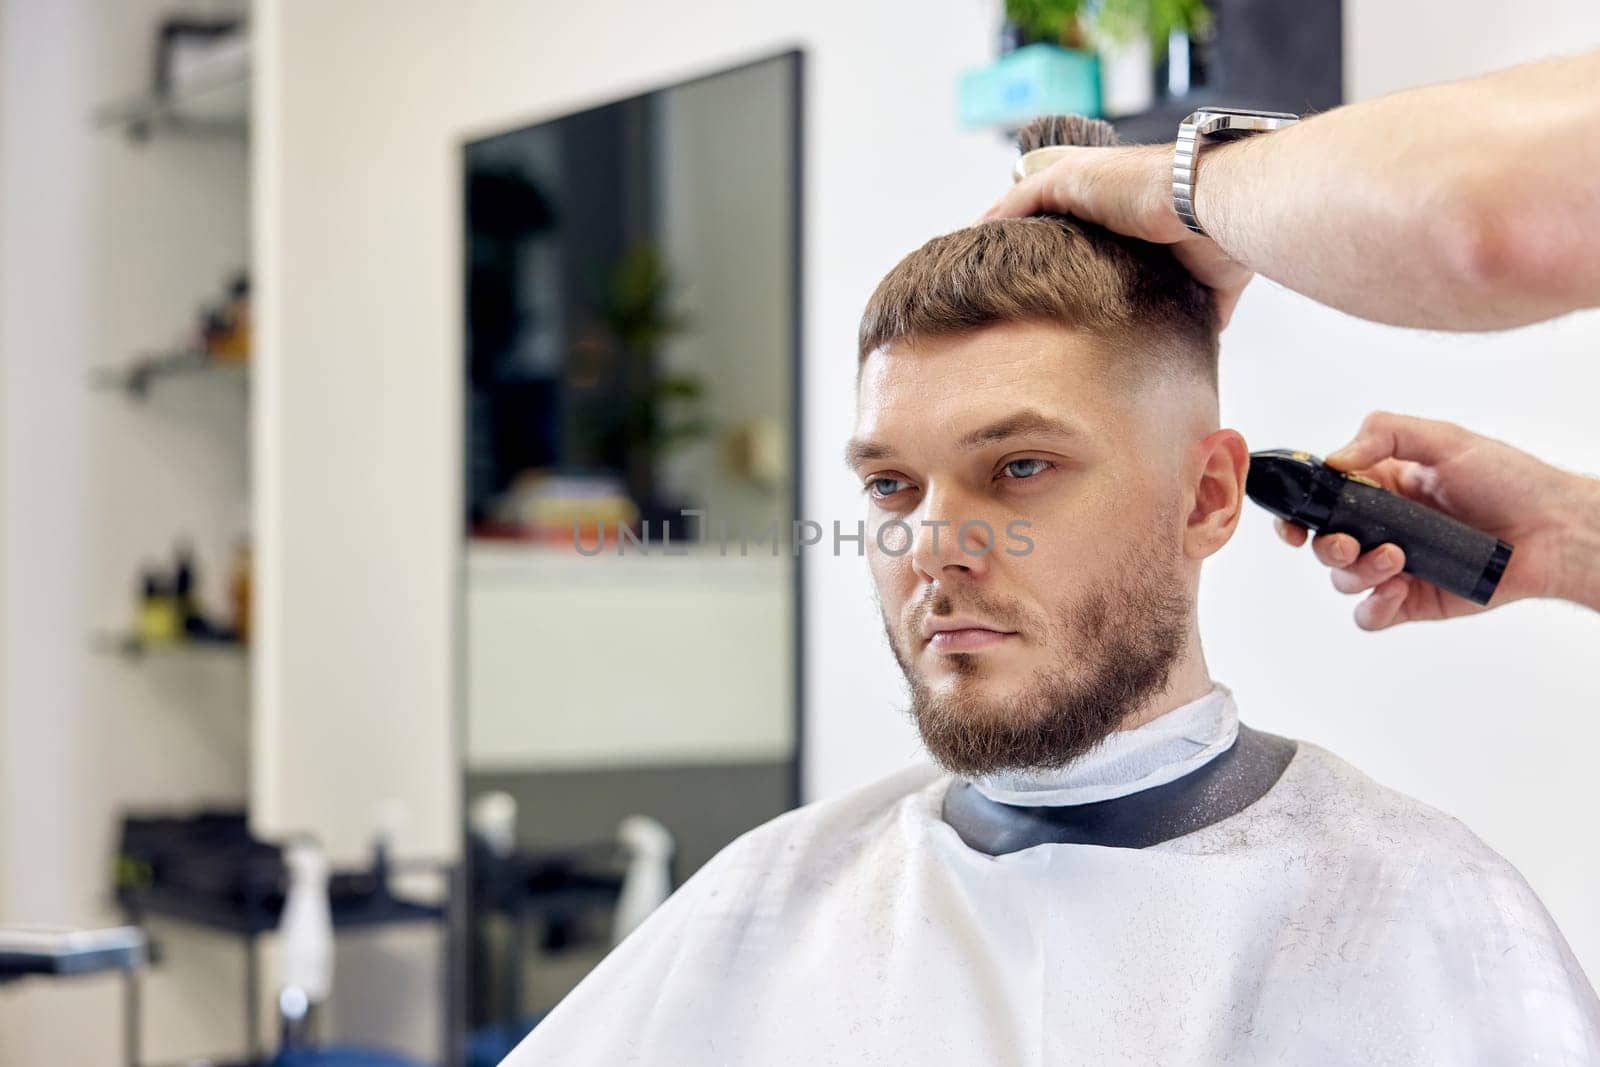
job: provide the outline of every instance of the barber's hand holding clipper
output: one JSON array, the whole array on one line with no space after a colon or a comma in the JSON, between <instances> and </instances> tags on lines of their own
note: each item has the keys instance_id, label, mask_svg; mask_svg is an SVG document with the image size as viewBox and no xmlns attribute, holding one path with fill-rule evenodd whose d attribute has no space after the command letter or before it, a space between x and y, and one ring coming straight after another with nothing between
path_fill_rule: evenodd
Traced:
<instances>
[{"instance_id":1,"label":"barber's hand holding clipper","mask_svg":"<svg viewBox=\"0 0 1600 1067\"><path fill-rule=\"evenodd\" d=\"M1364 630L1378 630L1406 621L1447 619L1488 610L1516 600L1535 597L1565 599L1600 611L1600 480L1561 470L1506 444L1449 423L1376 411L1367 417L1352 442L1324 458L1328 466L1345 473L1365 476L1391 492L1421 502L1516 547L1486 608L1401 572L1405 555L1396 544L1384 544L1361 554L1355 537L1335 532L1310 538L1317 558L1332 569L1333 586L1347 595L1372 591L1355 609L1355 622ZM1304 545L1309 535L1305 528L1278 518L1277 533L1292 546Z\"/></svg>"}]
</instances>

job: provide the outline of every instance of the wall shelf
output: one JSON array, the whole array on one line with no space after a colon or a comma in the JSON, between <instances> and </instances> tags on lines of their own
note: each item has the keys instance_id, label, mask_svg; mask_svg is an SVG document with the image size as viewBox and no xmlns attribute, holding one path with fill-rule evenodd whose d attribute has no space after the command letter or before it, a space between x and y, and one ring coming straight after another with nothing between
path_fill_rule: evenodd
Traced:
<instances>
[{"instance_id":1,"label":"wall shelf","mask_svg":"<svg viewBox=\"0 0 1600 1067\"><path fill-rule=\"evenodd\" d=\"M251 83L247 73L231 77L162 93L143 93L107 103L94 111L93 122L97 129L120 129L133 141L144 141L156 133L184 136L232 139L248 137Z\"/></svg>"},{"instance_id":2,"label":"wall shelf","mask_svg":"<svg viewBox=\"0 0 1600 1067\"><path fill-rule=\"evenodd\" d=\"M1303 115L1335 107L1343 103L1342 6L1339 0L1301 0L1293 5L1270 0L1208 0L1214 19L1215 38L1209 59L1208 80L1183 95L1160 100L1146 113L1110 119L1125 143L1168 143L1175 139L1179 122L1199 106L1216 105L1294 112Z\"/></svg>"},{"instance_id":3,"label":"wall shelf","mask_svg":"<svg viewBox=\"0 0 1600 1067\"><path fill-rule=\"evenodd\" d=\"M140 660L148 656L176 657L187 656L247 656L248 646L236 640L223 638L207 639L185 638L170 643L148 644L132 632L105 632L94 635L93 644L95 651L122 656L131 660Z\"/></svg>"},{"instance_id":4,"label":"wall shelf","mask_svg":"<svg viewBox=\"0 0 1600 1067\"><path fill-rule=\"evenodd\" d=\"M1304 116L1343 104L1342 7L1340 0L1305 0L1289 5L1274 0L1206 0L1213 16L1213 38L1206 57L1204 80L1180 96L1160 95L1148 110L1132 114L1102 116L1115 127L1124 144L1169 143L1175 140L1180 120L1201 106L1224 106L1295 112ZM1006 139L1015 142L1016 128L1001 128Z\"/></svg>"},{"instance_id":5,"label":"wall shelf","mask_svg":"<svg viewBox=\"0 0 1600 1067\"><path fill-rule=\"evenodd\" d=\"M201 350L195 349L144 354L122 366L108 366L94 369L91 374L91 384L93 388L120 391L135 399L144 399L154 384L162 380L178 377L201 377L231 381L247 387L249 379L249 361L229 361L216 358Z\"/></svg>"}]
</instances>

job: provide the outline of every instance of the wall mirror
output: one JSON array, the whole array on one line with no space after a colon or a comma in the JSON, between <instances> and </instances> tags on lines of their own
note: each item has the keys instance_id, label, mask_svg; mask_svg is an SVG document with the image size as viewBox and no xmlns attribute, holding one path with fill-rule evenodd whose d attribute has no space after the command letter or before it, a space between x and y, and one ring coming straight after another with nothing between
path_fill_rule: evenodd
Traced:
<instances>
[{"instance_id":1,"label":"wall mirror","mask_svg":"<svg viewBox=\"0 0 1600 1067\"><path fill-rule=\"evenodd\" d=\"M789 530L797 512L801 54L795 51L463 144L466 285L464 503L460 584L462 744L469 893L466 1002L475 1060L491 1063L566 993L664 896L737 835L797 804L800 697L799 560L785 534L780 552L756 539L744 551L738 531Z\"/></svg>"}]
</instances>

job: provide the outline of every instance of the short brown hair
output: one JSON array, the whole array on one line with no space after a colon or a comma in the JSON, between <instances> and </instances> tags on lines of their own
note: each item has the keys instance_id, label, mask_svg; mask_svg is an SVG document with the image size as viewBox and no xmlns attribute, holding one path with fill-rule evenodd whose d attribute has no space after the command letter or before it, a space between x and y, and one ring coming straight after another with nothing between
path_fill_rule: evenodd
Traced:
<instances>
[{"instance_id":1,"label":"short brown hair","mask_svg":"<svg viewBox=\"0 0 1600 1067\"><path fill-rule=\"evenodd\" d=\"M1058 214L992 220L934 238L904 258L883 278L867 304L859 329L858 367L872 351L892 342L949 336L1016 321L1041 321L1085 329L1114 343L1109 359L1116 374L1187 370L1201 375L1214 391L1217 384L1217 314L1212 294L1181 266L1166 247L1115 235L1097 226Z\"/></svg>"}]
</instances>

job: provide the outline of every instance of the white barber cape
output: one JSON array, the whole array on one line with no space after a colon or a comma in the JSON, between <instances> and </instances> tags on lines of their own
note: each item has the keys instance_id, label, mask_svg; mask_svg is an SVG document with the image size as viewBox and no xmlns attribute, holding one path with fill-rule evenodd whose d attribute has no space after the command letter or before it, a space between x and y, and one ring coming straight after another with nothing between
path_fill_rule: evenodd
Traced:
<instances>
[{"instance_id":1,"label":"white barber cape","mask_svg":"<svg viewBox=\"0 0 1600 1067\"><path fill-rule=\"evenodd\" d=\"M847 795L803 806L746 833L716 855L595 968L510 1054L507 1065L880 1065L1600 1063L1600 1002L1548 913L1518 872L1456 820L1376 783L1319 746L1303 742L1279 781L1254 804L1203 829L1142 849L1046 843L994 858L968 847L939 814L951 774L917 765ZM1219 684L1207 696L1111 740L1070 767L1043 777L998 776L973 783L988 796L1011 803L1082 803L1148 788L1192 770L1227 748L1238 730L1232 693Z\"/></svg>"}]
</instances>

